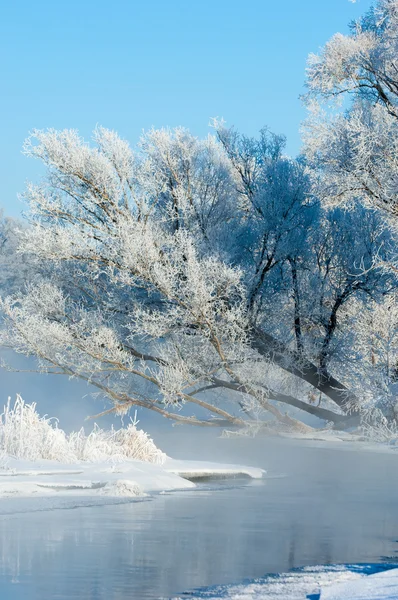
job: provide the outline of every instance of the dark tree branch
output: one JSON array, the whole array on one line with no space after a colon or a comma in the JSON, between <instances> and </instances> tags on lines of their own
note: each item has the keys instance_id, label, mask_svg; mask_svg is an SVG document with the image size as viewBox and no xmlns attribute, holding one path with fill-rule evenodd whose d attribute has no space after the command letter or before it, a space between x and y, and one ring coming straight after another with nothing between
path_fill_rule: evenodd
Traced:
<instances>
[{"instance_id":1,"label":"dark tree branch","mask_svg":"<svg viewBox=\"0 0 398 600\"><path fill-rule=\"evenodd\" d=\"M349 404L351 408L349 412L353 415L358 415L360 411L354 407L359 406L359 401L355 394L332 376L322 374L316 366L296 352L291 350L272 336L258 328L254 328L252 336L252 347L256 349L261 355L266 356L279 367L307 382L327 396L345 411Z\"/></svg>"}]
</instances>

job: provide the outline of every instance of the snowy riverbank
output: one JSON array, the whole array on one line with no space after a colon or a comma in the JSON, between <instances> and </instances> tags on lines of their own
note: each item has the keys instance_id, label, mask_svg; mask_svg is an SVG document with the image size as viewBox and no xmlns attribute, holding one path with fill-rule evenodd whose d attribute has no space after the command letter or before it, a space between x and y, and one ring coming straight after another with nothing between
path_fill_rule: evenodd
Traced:
<instances>
[{"instance_id":1,"label":"snowy riverbank","mask_svg":"<svg viewBox=\"0 0 398 600\"><path fill-rule=\"evenodd\" d=\"M242 476L261 478L264 470L256 468L206 462L173 460L158 448L148 434L137 428L137 421L131 421L125 428L104 430L95 425L88 435L83 429L67 434L58 427L57 420L42 417L37 413L35 404L26 404L18 395L13 405L9 399L0 418L0 515L39 510L120 503L142 498L150 494L195 487L194 479L213 477Z\"/></svg>"},{"instance_id":2,"label":"snowy riverbank","mask_svg":"<svg viewBox=\"0 0 398 600\"><path fill-rule=\"evenodd\" d=\"M396 600L398 596L398 569L387 565L362 565L335 565L306 567L287 573L266 576L265 578L239 584L216 586L195 591L189 594L191 598L204 598L211 600L306 600ZM179 597L174 600L183 600Z\"/></svg>"},{"instance_id":3,"label":"snowy riverbank","mask_svg":"<svg viewBox=\"0 0 398 600\"><path fill-rule=\"evenodd\" d=\"M350 581L333 584L329 587L325 587L321 592L320 596L320 600L340 600L344 599L357 600L393 600L398 598L398 569L394 569L364 577L359 580Z\"/></svg>"},{"instance_id":4,"label":"snowy riverbank","mask_svg":"<svg viewBox=\"0 0 398 600\"><path fill-rule=\"evenodd\" d=\"M22 512L60 508L71 508L79 506L112 504L142 498L150 494L168 491L194 488L196 484L191 479L243 476L254 478L262 478L264 470L256 468L207 462L174 460L169 458L161 465L135 460L128 460L114 464L110 461L95 463L80 462L75 464L63 464L59 462L47 460L28 461L9 457L3 462L3 466L0 470L0 515Z\"/></svg>"},{"instance_id":5,"label":"snowy riverbank","mask_svg":"<svg viewBox=\"0 0 398 600\"><path fill-rule=\"evenodd\" d=\"M394 453L398 454L398 440L382 441L375 441L368 439L362 435L354 432L337 431L326 429L320 429L305 433L294 432L288 433L278 433L275 437L301 442L308 446L317 447L331 448L339 450L348 450L369 452L376 453L385 453L389 454Z\"/></svg>"}]
</instances>

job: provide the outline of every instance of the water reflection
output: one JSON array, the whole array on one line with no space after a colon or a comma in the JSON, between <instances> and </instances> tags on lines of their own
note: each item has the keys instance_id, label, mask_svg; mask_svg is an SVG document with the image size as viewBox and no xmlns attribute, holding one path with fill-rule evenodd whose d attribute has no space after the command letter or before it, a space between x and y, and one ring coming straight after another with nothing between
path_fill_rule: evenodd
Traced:
<instances>
[{"instance_id":1,"label":"water reflection","mask_svg":"<svg viewBox=\"0 0 398 600\"><path fill-rule=\"evenodd\" d=\"M27 514L0 518L0 597L9 600L38 600L76 598L83 600L167 597L192 588L258 577L268 572L283 572L302 565L355 562L378 562L383 557L396 557L398 530L396 511L398 496L398 479L395 475L398 457L344 452L267 442L264 447L257 446L256 459L243 456L246 462L266 465L274 474L286 473L286 477L272 477L261 484L232 487L226 484L219 490L205 489L201 491L161 495L153 501L143 503ZM246 446L241 445L236 451L244 455Z\"/></svg>"}]
</instances>

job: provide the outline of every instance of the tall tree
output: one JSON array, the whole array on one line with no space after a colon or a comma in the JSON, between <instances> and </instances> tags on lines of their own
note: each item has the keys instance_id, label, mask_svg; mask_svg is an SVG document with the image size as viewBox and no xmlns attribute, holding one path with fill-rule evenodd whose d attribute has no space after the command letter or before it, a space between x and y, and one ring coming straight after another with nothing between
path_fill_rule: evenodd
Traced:
<instances>
[{"instance_id":1,"label":"tall tree","mask_svg":"<svg viewBox=\"0 0 398 600\"><path fill-rule=\"evenodd\" d=\"M153 131L144 136L136 152L112 131L100 128L94 133L94 146L87 145L74 131L36 131L25 144L25 153L46 163L47 179L37 186L29 185L25 195L30 208L30 226L22 232L20 250L49 268L52 275L30 285L28 291L1 300L7 326L1 337L19 351L37 356L41 369L87 380L113 401L118 412L136 404L178 421L200 425L265 426L269 416L288 428L303 426L283 412L274 401L295 407L341 426L347 421L347 404L354 416L360 412L358 397L333 376L332 352L340 335L338 316L348 300L382 292L387 282L373 259L382 242L374 214L363 210L352 217L336 212L332 217L324 212L311 189L305 163L284 157L282 140L263 131L259 141L242 138L230 130L218 130L219 141L211 137L201 142L182 129ZM315 387L332 401L326 406L315 406L307 401Z\"/></svg>"},{"instance_id":2,"label":"tall tree","mask_svg":"<svg viewBox=\"0 0 398 600\"><path fill-rule=\"evenodd\" d=\"M314 182L322 199L328 203L352 205L359 201L382 210L390 215L397 216L398 149L398 41L396 32L398 27L398 4L396 0L381 0L357 23L353 24L349 35L336 34L327 44L320 55L310 57L308 69L308 101L313 113L306 126L306 154L314 168ZM342 110L347 104L338 105L336 114L321 110L322 101L338 100L348 103L348 110Z\"/></svg>"}]
</instances>

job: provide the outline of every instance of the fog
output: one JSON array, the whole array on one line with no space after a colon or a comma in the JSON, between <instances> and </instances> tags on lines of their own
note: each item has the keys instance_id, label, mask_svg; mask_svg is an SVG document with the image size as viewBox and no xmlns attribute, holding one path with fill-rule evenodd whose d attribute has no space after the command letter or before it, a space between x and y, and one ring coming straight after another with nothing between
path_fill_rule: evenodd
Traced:
<instances>
[{"instance_id":1,"label":"fog","mask_svg":"<svg viewBox=\"0 0 398 600\"><path fill-rule=\"evenodd\" d=\"M361 451L352 443L337 443L328 447L322 442L260 437L254 438L242 437L220 438L221 430L177 425L148 411L140 411L140 426L150 434L160 448L175 458L197 459L246 464L268 470L263 482L232 481L207 487L204 483L195 491L161 495L152 500L115 506L30 513L0 518L0 597L29 600L48 598L66 599L76 595L82 599L117 599L129 596L150 599L177 594L191 588L234 582L307 565L395 561L398 550L398 524L395 513L398 500L397 457L394 450L382 452ZM93 422L84 419L110 406L105 399L89 395L95 390L81 382L63 377L24 372L9 372L0 370L2 402L18 393L28 402L37 402L38 412L59 418L60 426L66 430L91 427ZM9 352L2 355L9 363L22 370L34 369L34 361ZM120 425L120 418L108 416L96 420L101 426Z\"/></svg>"},{"instance_id":2,"label":"fog","mask_svg":"<svg viewBox=\"0 0 398 600\"><path fill-rule=\"evenodd\" d=\"M6 351L4 349L0 351L0 357L12 370L5 368L0 368L0 406L4 406L9 396L13 400L16 394L20 394L26 403L36 403L38 414L58 418L59 426L67 432L79 429L83 426L89 431L95 421L89 418L98 414L112 406L109 400L102 395L98 395L98 390L82 381L77 379L71 379L63 375L55 375L33 372L37 368L36 359L28 358L11 351ZM137 409L137 416L140 421L140 427L144 429L147 424L149 429L172 427L164 419L141 409ZM103 428L113 426L120 427L121 419L112 415L107 415L94 420ZM129 414L134 417L134 409ZM129 415L123 420L128 421Z\"/></svg>"},{"instance_id":3,"label":"fog","mask_svg":"<svg viewBox=\"0 0 398 600\"><path fill-rule=\"evenodd\" d=\"M203 432L193 436L191 430L179 428L172 440L166 430L160 435L166 449L179 442L177 453L196 456L200 448L202 455L224 460L238 460L267 468L269 473L263 482L230 481L218 486L157 496L154 500L123 505L37 513L0 518L0 596L16 599L69 598L76 595L82 599L114 599L132 597L151 599L170 596L198 586L229 583L306 565L322 564L395 561L398 545L396 455L354 451L348 447L339 450L279 439L216 439L213 432Z\"/></svg>"}]
</instances>

